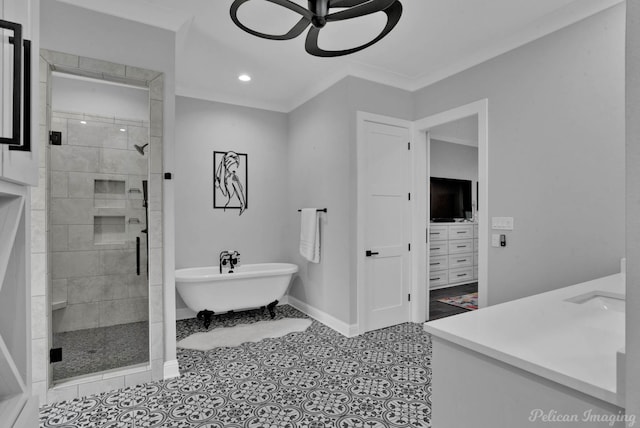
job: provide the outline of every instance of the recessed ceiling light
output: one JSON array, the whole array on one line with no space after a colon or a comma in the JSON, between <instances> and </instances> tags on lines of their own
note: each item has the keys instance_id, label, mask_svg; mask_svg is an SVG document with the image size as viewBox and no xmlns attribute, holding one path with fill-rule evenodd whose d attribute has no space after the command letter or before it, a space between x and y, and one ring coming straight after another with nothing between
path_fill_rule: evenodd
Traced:
<instances>
[{"instance_id":1,"label":"recessed ceiling light","mask_svg":"<svg viewBox=\"0 0 640 428\"><path fill-rule=\"evenodd\" d=\"M238 76L238 79L243 82L247 82L251 81L251 77L247 74L242 74Z\"/></svg>"},{"instance_id":2,"label":"recessed ceiling light","mask_svg":"<svg viewBox=\"0 0 640 428\"><path fill-rule=\"evenodd\" d=\"M124 128L120 128L121 133L122 132L126 132L126 129Z\"/></svg>"},{"instance_id":3,"label":"recessed ceiling light","mask_svg":"<svg viewBox=\"0 0 640 428\"><path fill-rule=\"evenodd\" d=\"M87 124L87 122L83 120L81 120L80 123L83 124Z\"/></svg>"}]
</instances>

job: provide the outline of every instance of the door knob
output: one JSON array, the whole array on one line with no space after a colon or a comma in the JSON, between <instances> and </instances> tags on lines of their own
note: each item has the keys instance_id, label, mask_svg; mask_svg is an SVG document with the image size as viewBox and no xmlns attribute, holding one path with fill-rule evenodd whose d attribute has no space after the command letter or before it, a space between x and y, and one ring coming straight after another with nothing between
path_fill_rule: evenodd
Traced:
<instances>
[{"instance_id":1,"label":"door knob","mask_svg":"<svg viewBox=\"0 0 640 428\"><path fill-rule=\"evenodd\" d=\"M380 253L378 252L372 252L371 250L367 250L366 253L366 257L370 257L374 255L378 255Z\"/></svg>"}]
</instances>

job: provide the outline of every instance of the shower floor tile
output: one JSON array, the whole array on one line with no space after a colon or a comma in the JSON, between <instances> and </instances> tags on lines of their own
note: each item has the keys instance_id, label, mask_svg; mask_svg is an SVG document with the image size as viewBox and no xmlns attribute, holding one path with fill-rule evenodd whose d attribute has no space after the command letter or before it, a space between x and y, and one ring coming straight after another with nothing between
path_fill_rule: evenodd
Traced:
<instances>
[{"instance_id":1,"label":"shower floor tile","mask_svg":"<svg viewBox=\"0 0 640 428\"><path fill-rule=\"evenodd\" d=\"M147 362L149 358L148 321L97 328L58 333L53 334L53 348L62 348L63 360L52 364L54 382L75 377Z\"/></svg>"}]
</instances>

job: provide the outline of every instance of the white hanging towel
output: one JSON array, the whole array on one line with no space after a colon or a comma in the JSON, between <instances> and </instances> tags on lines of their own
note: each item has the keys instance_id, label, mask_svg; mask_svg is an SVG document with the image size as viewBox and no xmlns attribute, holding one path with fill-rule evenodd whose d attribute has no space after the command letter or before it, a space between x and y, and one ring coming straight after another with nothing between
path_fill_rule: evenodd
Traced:
<instances>
[{"instance_id":1,"label":"white hanging towel","mask_svg":"<svg viewBox=\"0 0 640 428\"><path fill-rule=\"evenodd\" d=\"M300 243L299 250L301 255L309 261L313 263L320 263L320 225L318 212L316 208L305 208L301 210L301 222Z\"/></svg>"}]
</instances>

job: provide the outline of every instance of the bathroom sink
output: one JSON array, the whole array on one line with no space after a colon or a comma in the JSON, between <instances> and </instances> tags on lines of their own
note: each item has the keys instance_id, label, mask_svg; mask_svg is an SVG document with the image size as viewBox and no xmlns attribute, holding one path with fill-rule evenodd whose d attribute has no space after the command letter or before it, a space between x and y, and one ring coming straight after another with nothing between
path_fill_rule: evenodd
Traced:
<instances>
[{"instance_id":1,"label":"bathroom sink","mask_svg":"<svg viewBox=\"0 0 640 428\"><path fill-rule=\"evenodd\" d=\"M594 291L583 294L567 299L566 301L577 304L586 305L584 306L607 311L625 312L625 295L617 293L602 291Z\"/></svg>"}]
</instances>

